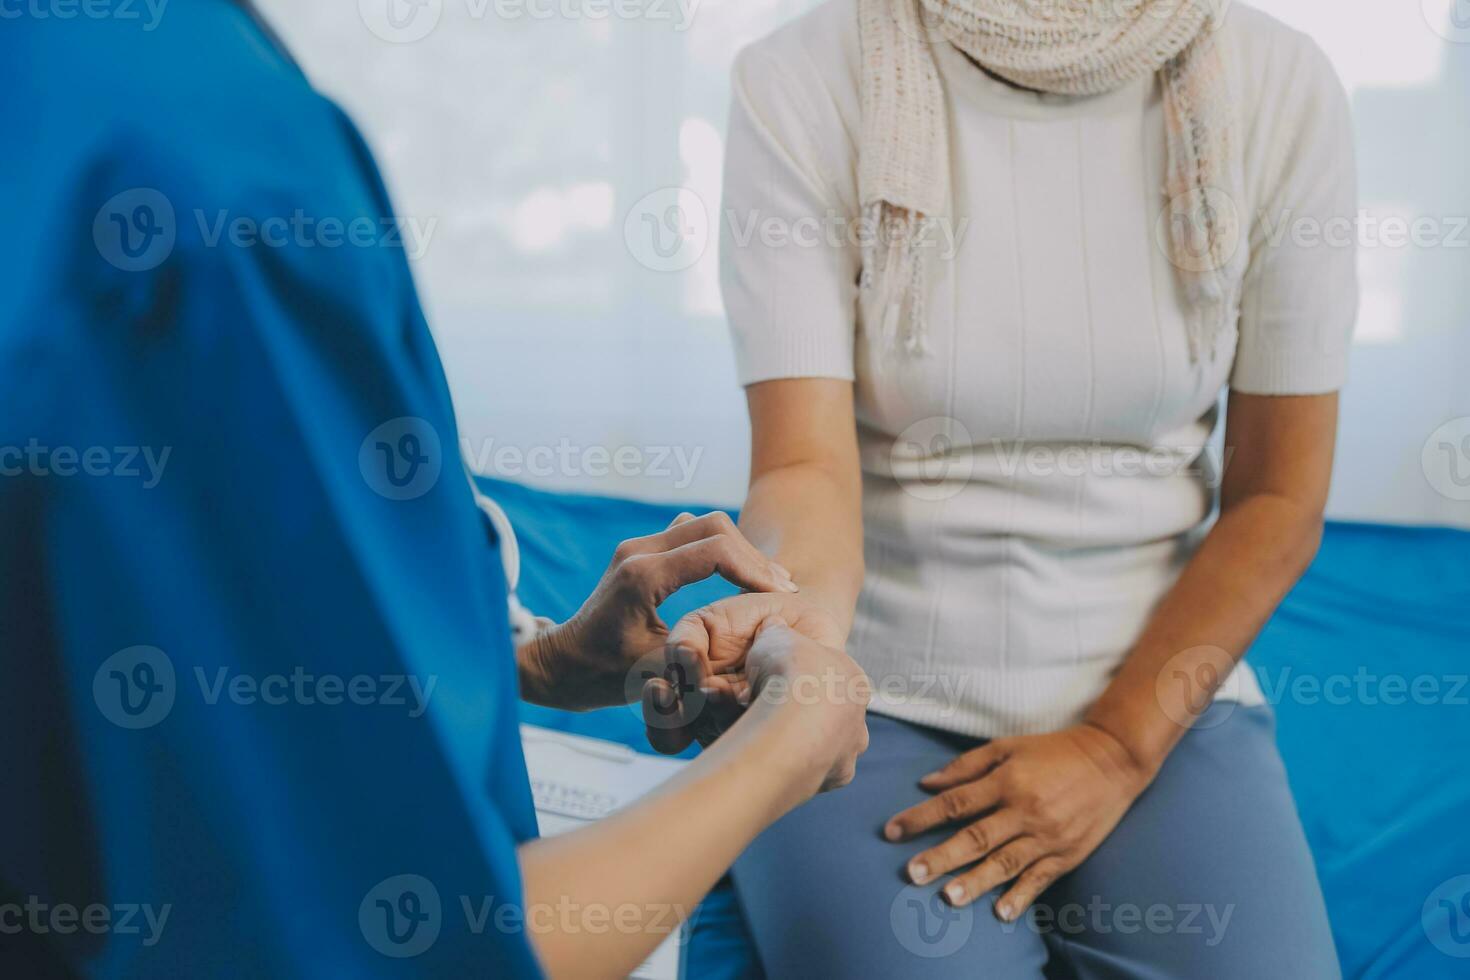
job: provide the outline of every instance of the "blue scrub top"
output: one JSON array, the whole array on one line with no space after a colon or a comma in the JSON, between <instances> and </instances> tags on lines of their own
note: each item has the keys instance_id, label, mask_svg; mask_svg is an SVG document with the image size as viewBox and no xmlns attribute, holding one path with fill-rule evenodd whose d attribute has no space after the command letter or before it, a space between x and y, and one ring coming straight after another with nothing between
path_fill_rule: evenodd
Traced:
<instances>
[{"instance_id":1,"label":"blue scrub top","mask_svg":"<svg viewBox=\"0 0 1470 980\"><path fill-rule=\"evenodd\" d=\"M171 0L155 21L146 3L29 4L0 0L0 466L0 787L0 975L177 976L537 976L520 917L516 846L536 833L516 721L516 683L500 557L462 471L450 398L378 172L358 132L240 7L225 0Z\"/></svg>"}]
</instances>

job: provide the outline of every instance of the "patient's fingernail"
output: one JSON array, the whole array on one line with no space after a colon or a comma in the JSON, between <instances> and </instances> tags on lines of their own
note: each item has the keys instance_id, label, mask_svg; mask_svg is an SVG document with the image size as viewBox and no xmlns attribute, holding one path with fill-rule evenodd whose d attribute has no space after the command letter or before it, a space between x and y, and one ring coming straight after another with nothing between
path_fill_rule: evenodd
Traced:
<instances>
[{"instance_id":1,"label":"patient's fingernail","mask_svg":"<svg viewBox=\"0 0 1470 980\"><path fill-rule=\"evenodd\" d=\"M960 882L956 881L946 887L945 894L948 900L953 904L958 904L964 901L965 897L965 888Z\"/></svg>"},{"instance_id":2,"label":"patient's fingernail","mask_svg":"<svg viewBox=\"0 0 1470 980\"><path fill-rule=\"evenodd\" d=\"M916 862L910 865L910 874L911 880L916 884L922 884L928 877L928 869L926 865L921 862Z\"/></svg>"},{"instance_id":3,"label":"patient's fingernail","mask_svg":"<svg viewBox=\"0 0 1470 980\"><path fill-rule=\"evenodd\" d=\"M1013 919L1013 911L1009 905L1003 903L996 906L997 915L1004 921L1009 922Z\"/></svg>"},{"instance_id":4,"label":"patient's fingernail","mask_svg":"<svg viewBox=\"0 0 1470 980\"><path fill-rule=\"evenodd\" d=\"M792 578L791 572L785 567L778 563L772 562L771 565L772 569L779 575L789 579Z\"/></svg>"},{"instance_id":5,"label":"patient's fingernail","mask_svg":"<svg viewBox=\"0 0 1470 980\"><path fill-rule=\"evenodd\" d=\"M884 829L884 836L890 841L898 841L901 836L901 827L896 823L888 823Z\"/></svg>"}]
</instances>

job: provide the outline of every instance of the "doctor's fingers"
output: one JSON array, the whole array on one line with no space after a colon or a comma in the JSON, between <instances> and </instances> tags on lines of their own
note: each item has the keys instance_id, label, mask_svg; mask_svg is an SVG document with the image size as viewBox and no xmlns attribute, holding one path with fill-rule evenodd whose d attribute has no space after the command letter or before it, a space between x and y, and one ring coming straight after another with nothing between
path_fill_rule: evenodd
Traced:
<instances>
[{"instance_id":1,"label":"doctor's fingers","mask_svg":"<svg viewBox=\"0 0 1470 980\"><path fill-rule=\"evenodd\" d=\"M778 577L767 561L739 538L724 534L715 534L674 548L668 551L633 555L622 560L613 571L618 584L631 598L635 596L656 606L683 587L717 574L738 587L754 591L794 592L796 588L789 580Z\"/></svg>"},{"instance_id":2,"label":"doctor's fingers","mask_svg":"<svg viewBox=\"0 0 1470 980\"><path fill-rule=\"evenodd\" d=\"M682 512L664 531L622 542L613 556L615 564L632 557L668 552L686 545L714 537L730 538L742 556L741 569L746 572L747 581L735 582L740 586L754 591L777 592L795 592L796 588L787 569L770 559L751 544L728 514L722 511L715 511L698 517Z\"/></svg>"}]
</instances>

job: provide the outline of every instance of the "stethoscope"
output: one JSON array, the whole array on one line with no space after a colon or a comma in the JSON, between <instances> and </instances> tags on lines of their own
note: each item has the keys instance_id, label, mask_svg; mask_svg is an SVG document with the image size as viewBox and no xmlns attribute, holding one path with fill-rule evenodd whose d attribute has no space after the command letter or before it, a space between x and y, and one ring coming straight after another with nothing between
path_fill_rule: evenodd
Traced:
<instances>
[{"instance_id":1,"label":"stethoscope","mask_svg":"<svg viewBox=\"0 0 1470 980\"><path fill-rule=\"evenodd\" d=\"M488 520L499 540L499 549L507 587L508 614L514 641L518 647L552 624L550 620L535 615L523 606L517 596L520 571L520 556L518 540L508 515L495 501L480 490L469 467L465 465L465 471L478 507Z\"/></svg>"}]
</instances>

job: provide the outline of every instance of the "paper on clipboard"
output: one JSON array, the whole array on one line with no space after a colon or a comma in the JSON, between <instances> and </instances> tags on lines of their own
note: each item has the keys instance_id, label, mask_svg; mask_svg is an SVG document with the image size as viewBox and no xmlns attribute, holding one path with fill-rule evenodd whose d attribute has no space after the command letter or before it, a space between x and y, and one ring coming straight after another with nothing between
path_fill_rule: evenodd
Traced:
<instances>
[{"instance_id":1,"label":"paper on clipboard","mask_svg":"<svg viewBox=\"0 0 1470 980\"><path fill-rule=\"evenodd\" d=\"M540 832L545 838L583 827L635 801L669 778L683 765L682 761L640 753L620 744L560 732L531 725L521 725L521 734ZM641 980L678 980L680 946L684 931L681 925L631 977Z\"/></svg>"}]
</instances>

